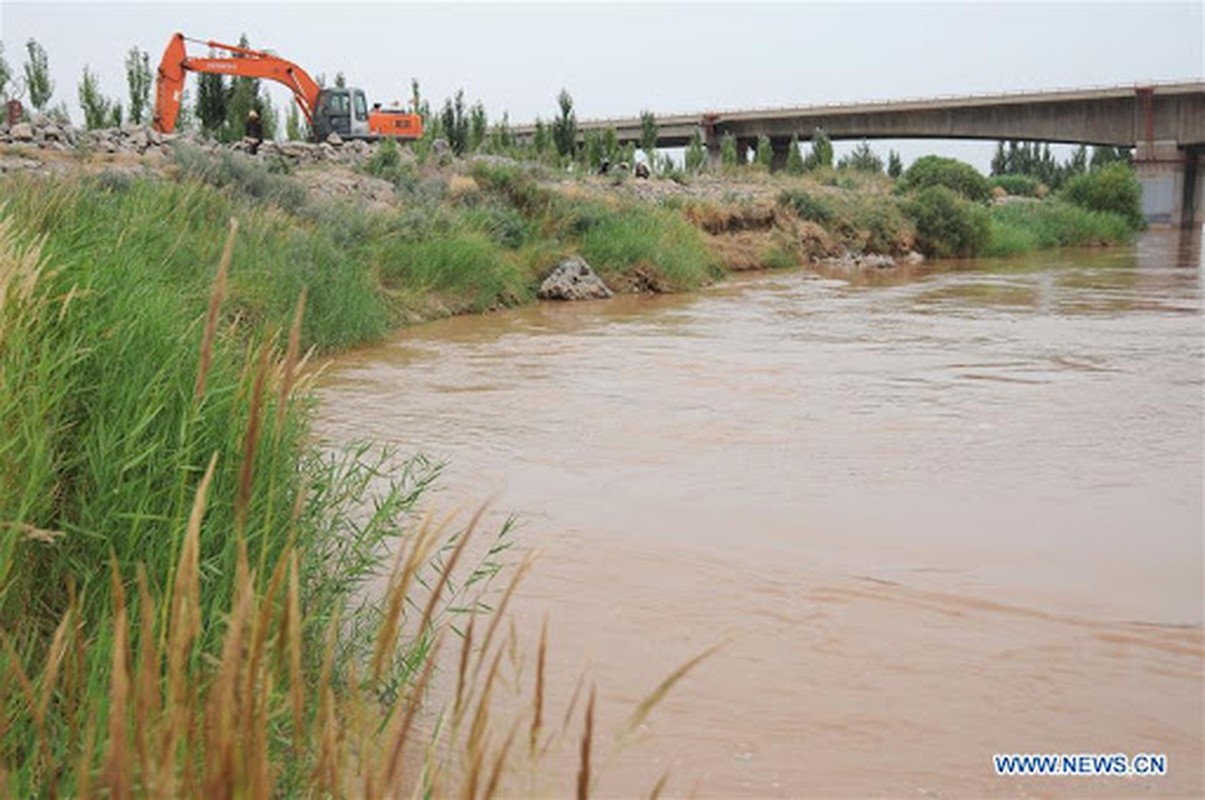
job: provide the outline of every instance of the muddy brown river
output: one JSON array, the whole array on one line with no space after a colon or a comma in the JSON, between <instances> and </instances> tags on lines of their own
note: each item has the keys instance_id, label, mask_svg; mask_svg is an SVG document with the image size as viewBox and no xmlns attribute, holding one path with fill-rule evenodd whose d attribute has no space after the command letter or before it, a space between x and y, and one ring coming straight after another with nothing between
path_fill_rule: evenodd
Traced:
<instances>
[{"instance_id":1,"label":"muddy brown river","mask_svg":"<svg viewBox=\"0 0 1205 800\"><path fill-rule=\"evenodd\" d=\"M318 429L328 441L373 440L447 461L440 507L470 507L489 499L493 521L516 513L518 549L541 552L515 606L519 629L533 635L549 619L553 695L565 701L584 668L598 689L603 731L613 727L672 669L718 641L725 645L684 679L599 779L602 796L641 795L669 770L668 794L725 797L1203 795L1202 485L1203 341L1200 237L1151 232L1133 247L852 274L793 271L745 276L695 294L540 306L415 326L384 345L342 356L324 375ZM1166 754L1165 776L997 776L993 754ZM570 772L577 759L571 744L560 767Z\"/></svg>"}]
</instances>

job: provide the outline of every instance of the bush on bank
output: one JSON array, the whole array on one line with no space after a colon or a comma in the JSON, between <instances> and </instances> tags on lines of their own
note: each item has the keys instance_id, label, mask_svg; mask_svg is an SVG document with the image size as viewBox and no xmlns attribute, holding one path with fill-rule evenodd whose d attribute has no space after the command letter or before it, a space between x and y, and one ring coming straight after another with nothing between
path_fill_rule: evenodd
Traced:
<instances>
[{"instance_id":1,"label":"bush on bank","mask_svg":"<svg viewBox=\"0 0 1205 800\"><path fill-rule=\"evenodd\" d=\"M901 191L917 191L934 186L943 187L969 200L977 202L987 202L991 196L991 186L987 179L971 165L956 159L932 155L928 155L917 159L904 173L898 184Z\"/></svg>"},{"instance_id":2,"label":"bush on bank","mask_svg":"<svg viewBox=\"0 0 1205 800\"><path fill-rule=\"evenodd\" d=\"M991 232L988 210L979 204L968 201L943 185L930 185L917 192L904 203L905 211L916 225L918 247L927 255L939 258L960 258L971 257L982 252L989 240Z\"/></svg>"},{"instance_id":3,"label":"bush on bank","mask_svg":"<svg viewBox=\"0 0 1205 800\"><path fill-rule=\"evenodd\" d=\"M1145 219L1142 212L1141 203L1142 189L1134 172L1127 163L1116 162L1071 178L1063 189L1062 196L1066 201L1087 210L1114 214L1121 217L1135 230L1145 229Z\"/></svg>"}]
</instances>

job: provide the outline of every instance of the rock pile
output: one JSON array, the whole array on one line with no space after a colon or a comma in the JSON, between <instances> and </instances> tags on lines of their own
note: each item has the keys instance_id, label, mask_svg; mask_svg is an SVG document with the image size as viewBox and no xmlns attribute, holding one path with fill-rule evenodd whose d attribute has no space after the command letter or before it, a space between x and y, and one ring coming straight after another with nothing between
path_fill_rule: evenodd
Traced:
<instances>
[{"instance_id":1,"label":"rock pile","mask_svg":"<svg viewBox=\"0 0 1205 800\"><path fill-rule=\"evenodd\" d=\"M146 126L125 126L118 128L91 130L80 130L70 126L62 125L47 117L39 116L30 121L25 121L11 125L0 123L0 144L23 145L41 149L65 151L80 149L88 149L110 153L125 152L141 154L152 148L157 148L177 137L163 135Z\"/></svg>"},{"instance_id":2,"label":"rock pile","mask_svg":"<svg viewBox=\"0 0 1205 800\"><path fill-rule=\"evenodd\" d=\"M83 130L59 123L48 117L40 116L10 126L0 121L0 145L16 145L48 150L143 154L176 142L183 142L208 152L224 150L247 151L247 143L221 144L204 139L192 133L162 134L147 126L126 125L119 128ZM260 157L278 157L294 163L328 163L346 166L356 166L370 157L376 150L376 144L360 140L345 141L333 134L327 141L319 144L287 141L280 142L266 141L259 148ZM399 155L404 159L414 157L403 149Z\"/></svg>"},{"instance_id":3,"label":"rock pile","mask_svg":"<svg viewBox=\"0 0 1205 800\"><path fill-rule=\"evenodd\" d=\"M838 257L821 258L818 262L826 266L847 269L873 269L892 268L901 263L907 265L915 265L923 262L924 258L922 254L915 252L909 252L898 260L888 255L870 253L866 254L856 253L847 250Z\"/></svg>"},{"instance_id":4,"label":"rock pile","mask_svg":"<svg viewBox=\"0 0 1205 800\"><path fill-rule=\"evenodd\" d=\"M566 259L556 266L540 286L538 293L539 299L558 300L576 300L603 299L612 297L613 293L594 272L586 262L579 257L574 256Z\"/></svg>"}]
</instances>

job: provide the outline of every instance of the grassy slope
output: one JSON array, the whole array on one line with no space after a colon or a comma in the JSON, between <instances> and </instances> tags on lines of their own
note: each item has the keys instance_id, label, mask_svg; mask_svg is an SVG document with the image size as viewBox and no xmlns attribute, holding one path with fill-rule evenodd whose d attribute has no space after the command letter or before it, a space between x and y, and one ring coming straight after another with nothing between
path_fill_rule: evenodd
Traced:
<instances>
[{"instance_id":1,"label":"grassy slope","mask_svg":"<svg viewBox=\"0 0 1205 800\"><path fill-rule=\"evenodd\" d=\"M0 652L0 787L20 797L50 791L81 792L102 760L130 758L111 719L116 714L150 737L193 741L196 748L158 754L157 763L105 774L106 786L164 769L173 774L238 782L250 779L245 771L210 774L206 748L272 753L273 783L306 786L308 769L335 752L324 737L334 723L315 703L305 703L304 718L290 719L285 695L307 695L378 649L374 678L331 700L361 721L373 718L357 701L358 691L409 699L404 689L426 668L445 604L473 605L459 594L495 568L481 563L447 589L450 597L413 619L413 598L395 608L393 622L350 604L363 579L382 570L387 540L414 535L406 519L434 472L421 462L387 468L362 452L333 461L317 453L308 439L305 387L297 388L300 355L309 345L330 350L377 338L409 316L486 309L528 300L548 259L586 246L590 228L608 229L633 262L607 258L605 272L660 268L665 289L698 285L712 268L692 227L636 225L619 209L591 208L592 225L566 224L583 209L550 196L520 211L490 176L463 197L385 211L303 200L282 180L254 166L217 164L221 173L153 181L107 176L63 180L5 179L0 226L0 628L7 644ZM307 741L306 755L287 759L279 736L271 745L204 728L196 739L188 729L223 684L222 663L237 671L285 670L265 707L249 693L230 698L232 713ZM161 678L196 687L161 717L128 703L128 663L150 682L171 651L183 658ZM233 636L253 635L267 649L250 662L222 657ZM395 479L366 521L361 513L383 469ZM324 659L326 632L335 618L345 619L336 660ZM418 565L446 561L432 539ZM187 639L171 644L182 613L191 620ZM80 655L65 672L62 659L67 646ZM125 626L134 612L145 620L135 632ZM256 625L239 606L251 597ZM409 618L407 635L389 632Z\"/></svg>"}]
</instances>

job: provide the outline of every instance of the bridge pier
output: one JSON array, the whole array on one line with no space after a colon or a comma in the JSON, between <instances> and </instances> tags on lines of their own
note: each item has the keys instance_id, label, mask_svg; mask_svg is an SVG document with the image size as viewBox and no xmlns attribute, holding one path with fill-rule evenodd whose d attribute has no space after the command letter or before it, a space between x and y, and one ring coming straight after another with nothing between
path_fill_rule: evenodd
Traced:
<instances>
[{"instance_id":1,"label":"bridge pier","mask_svg":"<svg viewBox=\"0 0 1205 800\"><path fill-rule=\"evenodd\" d=\"M1205 193L1205 149L1200 144L1181 147L1170 141L1139 142L1135 156L1135 170L1143 189L1142 205L1144 215L1150 225L1188 227L1202 224L1201 200Z\"/></svg>"},{"instance_id":2,"label":"bridge pier","mask_svg":"<svg viewBox=\"0 0 1205 800\"><path fill-rule=\"evenodd\" d=\"M775 137L771 139L772 156L770 168L772 172L777 172L785 169L789 155L791 143L791 139Z\"/></svg>"},{"instance_id":3,"label":"bridge pier","mask_svg":"<svg viewBox=\"0 0 1205 800\"><path fill-rule=\"evenodd\" d=\"M704 114L702 121L702 131L708 158L708 166L711 171L717 171L722 164L722 141L716 129L717 114Z\"/></svg>"},{"instance_id":4,"label":"bridge pier","mask_svg":"<svg viewBox=\"0 0 1205 800\"><path fill-rule=\"evenodd\" d=\"M757 137L737 137L736 141L737 147L737 165L743 166L749 163L749 152L756 148L757 141Z\"/></svg>"}]
</instances>

